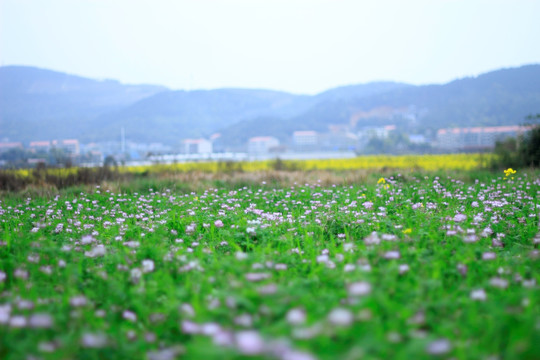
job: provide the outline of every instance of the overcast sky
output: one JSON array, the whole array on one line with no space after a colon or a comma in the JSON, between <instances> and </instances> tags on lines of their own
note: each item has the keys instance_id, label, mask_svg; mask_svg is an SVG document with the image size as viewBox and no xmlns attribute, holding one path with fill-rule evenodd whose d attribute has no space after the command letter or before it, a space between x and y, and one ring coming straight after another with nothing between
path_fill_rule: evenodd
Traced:
<instances>
[{"instance_id":1,"label":"overcast sky","mask_svg":"<svg viewBox=\"0 0 540 360\"><path fill-rule=\"evenodd\" d=\"M0 60L3 65L31 65L99 79L109 78L128 83L162 84L174 89L206 89L226 87L265 88L301 93L316 93L336 86L382 80L392 80L417 84L440 83L500 68L540 62L540 0L208 0L0 0Z\"/></svg>"}]
</instances>

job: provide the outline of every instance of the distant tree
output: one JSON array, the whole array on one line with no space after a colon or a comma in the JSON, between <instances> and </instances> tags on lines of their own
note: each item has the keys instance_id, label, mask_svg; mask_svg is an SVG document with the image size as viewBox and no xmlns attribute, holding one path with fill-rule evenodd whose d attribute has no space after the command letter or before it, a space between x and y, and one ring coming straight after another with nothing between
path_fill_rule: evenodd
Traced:
<instances>
[{"instance_id":1,"label":"distant tree","mask_svg":"<svg viewBox=\"0 0 540 360\"><path fill-rule=\"evenodd\" d=\"M518 142L516 138L508 138L501 141L497 141L495 145L494 152L495 157L492 163L492 168L515 167L519 167L518 164L520 162L518 156Z\"/></svg>"},{"instance_id":2,"label":"distant tree","mask_svg":"<svg viewBox=\"0 0 540 360\"><path fill-rule=\"evenodd\" d=\"M533 129L526 134L524 136L520 144L518 151L519 151L519 155L523 163L523 166L538 167L540 166L540 125L537 123L532 125ZM527 117L528 120L532 121L536 121L540 120L540 114L536 114Z\"/></svg>"},{"instance_id":3,"label":"distant tree","mask_svg":"<svg viewBox=\"0 0 540 360\"><path fill-rule=\"evenodd\" d=\"M517 138L509 138L496 143L494 151L495 157L491 164L492 168L519 167L540 167L540 126L537 122L540 118L540 114L527 116L527 119L532 129L524 135Z\"/></svg>"},{"instance_id":4,"label":"distant tree","mask_svg":"<svg viewBox=\"0 0 540 360\"><path fill-rule=\"evenodd\" d=\"M73 167L74 163L73 165L73 159L69 156L64 159L64 166L65 168L69 168Z\"/></svg>"},{"instance_id":5,"label":"distant tree","mask_svg":"<svg viewBox=\"0 0 540 360\"><path fill-rule=\"evenodd\" d=\"M69 157L69 156L64 149L54 147L50 149L48 162L53 165L60 166L64 165L65 166L68 161Z\"/></svg>"},{"instance_id":6,"label":"distant tree","mask_svg":"<svg viewBox=\"0 0 540 360\"><path fill-rule=\"evenodd\" d=\"M117 165L116 159L111 155L107 155L104 160L104 167L110 167L112 166L116 167Z\"/></svg>"},{"instance_id":7,"label":"distant tree","mask_svg":"<svg viewBox=\"0 0 540 360\"><path fill-rule=\"evenodd\" d=\"M29 154L27 150L17 148L13 148L6 151L0 154L0 160L4 160L12 167L21 167L27 165L27 159L29 158Z\"/></svg>"}]
</instances>

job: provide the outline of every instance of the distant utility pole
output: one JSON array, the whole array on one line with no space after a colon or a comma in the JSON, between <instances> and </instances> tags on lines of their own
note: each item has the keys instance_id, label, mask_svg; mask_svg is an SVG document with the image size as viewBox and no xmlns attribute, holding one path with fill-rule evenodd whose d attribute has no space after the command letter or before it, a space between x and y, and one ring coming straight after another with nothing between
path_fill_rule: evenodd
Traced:
<instances>
[{"instance_id":1,"label":"distant utility pole","mask_svg":"<svg viewBox=\"0 0 540 360\"><path fill-rule=\"evenodd\" d=\"M121 127L121 152L124 153L125 153L125 131L124 127Z\"/></svg>"}]
</instances>

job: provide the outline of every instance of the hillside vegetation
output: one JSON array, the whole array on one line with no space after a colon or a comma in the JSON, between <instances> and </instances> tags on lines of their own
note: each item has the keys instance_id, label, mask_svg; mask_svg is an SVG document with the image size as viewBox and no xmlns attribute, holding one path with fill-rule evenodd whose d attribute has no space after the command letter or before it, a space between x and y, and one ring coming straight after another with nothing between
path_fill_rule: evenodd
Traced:
<instances>
[{"instance_id":1,"label":"hillside vegetation","mask_svg":"<svg viewBox=\"0 0 540 360\"><path fill-rule=\"evenodd\" d=\"M380 82L340 87L312 96L266 90L234 89L175 91L156 86L140 85L124 85L114 81L97 81L42 69L9 66L0 68L0 138L8 138L13 141L25 141L60 138L77 138L84 142L100 140L117 140L123 126L128 140L142 142L161 142L174 145L184 138L208 136L215 132L223 134L216 146L226 149L244 143L250 136L273 135L285 141L294 130L308 130L327 131L329 125L345 125L353 130L363 126L393 124L409 132L432 134L435 129L456 126L487 126L519 124L526 115L539 112L540 99L540 65L529 65L518 68L498 70L472 78L467 78L440 85L415 86L390 82Z\"/></svg>"}]
</instances>

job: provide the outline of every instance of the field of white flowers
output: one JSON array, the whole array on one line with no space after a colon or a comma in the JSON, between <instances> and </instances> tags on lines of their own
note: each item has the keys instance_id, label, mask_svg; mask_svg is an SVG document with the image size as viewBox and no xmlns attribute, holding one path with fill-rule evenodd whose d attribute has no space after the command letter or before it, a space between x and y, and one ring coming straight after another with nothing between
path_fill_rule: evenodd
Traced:
<instances>
[{"instance_id":1,"label":"field of white flowers","mask_svg":"<svg viewBox=\"0 0 540 360\"><path fill-rule=\"evenodd\" d=\"M94 191L37 198L7 197L0 202L0 359L270 359L293 360L326 359L418 359L435 357L465 359L531 359L540 357L540 287L539 176L509 173L467 183L448 177L382 177L378 183L325 186L318 182L284 187L261 182L257 187L212 188L200 193L183 194L168 190L120 193L96 187Z\"/></svg>"}]
</instances>

